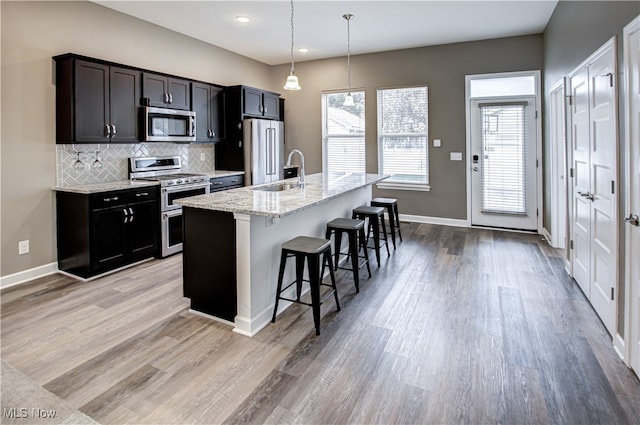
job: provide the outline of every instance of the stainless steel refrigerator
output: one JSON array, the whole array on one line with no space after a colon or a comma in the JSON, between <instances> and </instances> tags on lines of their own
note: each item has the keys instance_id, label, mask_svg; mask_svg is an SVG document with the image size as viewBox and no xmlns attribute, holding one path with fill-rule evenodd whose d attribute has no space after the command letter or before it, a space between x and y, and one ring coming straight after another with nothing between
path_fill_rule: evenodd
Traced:
<instances>
[{"instance_id":1,"label":"stainless steel refrigerator","mask_svg":"<svg viewBox=\"0 0 640 425\"><path fill-rule=\"evenodd\" d=\"M279 121L259 119L243 119L244 147L245 185L254 185L278 181L283 179L284 143L284 139L283 122Z\"/></svg>"}]
</instances>

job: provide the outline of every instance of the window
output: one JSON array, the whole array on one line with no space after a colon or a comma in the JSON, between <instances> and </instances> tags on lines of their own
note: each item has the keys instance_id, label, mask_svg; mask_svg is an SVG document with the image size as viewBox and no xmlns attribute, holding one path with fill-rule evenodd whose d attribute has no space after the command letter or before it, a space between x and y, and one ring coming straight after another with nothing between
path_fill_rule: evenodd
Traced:
<instances>
[{"instance_id":1,"label":"window","mask_svg":"<svg viewBox=\"0 0 640 425\"><path fill-rule=\"evenodd\" d=\"M322 93L323 141L323 171L335 173L355 172L364 173L365 169L365 91L351 91L355 106L343 106L347 92Z\"/></svg>"},{"instance_id":2,"label":"window","mask_svg":"<svg viewBox=\"0 0 640 425\"><path fill-rule=\"evenodd\" d=\"M377 187L410 190L429 190L428 135L428 88L424 86L416 87L378 89L378 169L380 173L389 174L391 177L379 183Z\"/></svg>"}]
</instances>

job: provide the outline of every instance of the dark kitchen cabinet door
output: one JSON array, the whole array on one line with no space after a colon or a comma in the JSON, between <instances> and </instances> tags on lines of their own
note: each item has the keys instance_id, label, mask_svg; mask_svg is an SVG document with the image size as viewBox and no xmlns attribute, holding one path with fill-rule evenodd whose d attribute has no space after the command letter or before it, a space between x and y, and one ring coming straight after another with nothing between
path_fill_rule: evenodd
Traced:
<instances>
[{"instance_id":1,"label":"dark kitchen cabinet door","mask_svg":"<svg viewBox=\"0 0 640 425\"><path fill-rule=\"evenodd\" d=\"M198 83L194 82L192 85L192 109L196 114L196 142L205 142L209 143L224 140L224 93L221 87L203 83Z\"/></svg>"},{"instance_id":2,"label":"dark kitchen cabinet door","mask_svg":"<svg viewBox=\"0 0 640 425\"><path fill-rule=\"evenodd\" d=\"M111 142L133 143L137 143L139 130L138 121L139 114L138 113L141 94L140 83L140 73L139 71L115 67L110 67L110 122L112 126Z\"/></svg>"},{"instance_id":3,"label":"dark kitchen cabinet door","mask_svg":"<svg viewBox=\"0 0 640 425\"><path fill-rule=\"evenodd\" d=\"M142 76L143 84L143 94L144 102L147 106L167 108L182 110L191 110L190 87L190 81L147 72L143 72Z\"/></svg>"},{"instance_id":4,"label":"dark kitchen cabinet door","mask_svg":"<svg viewBox=\"0 0 640 425\"><path fill-rule=\"evenodd\" d=\"M137 203L129 207L131 214L128 232L130 254L135 257L146 257L154 255L157 247L159 215L157 201L146 201Z\"/></svg>"},{"instance_id":5,"label":"dark kitchen cabinet door","mask_svg":"<svg viewBox=\"0 0 640 425\"><path fill-rule=\"evenodd\" d=\"M113 207L92 212L91 217L91 261L92 269L99 271L115 268L124 263L127 253L127 226L125 212L125 207Z\"/></svg>"},{"instance_id":6,"label":"dark kitchen cabinet door","mask_svg":"<svg viewBox=\"0 0 640 425\"><path fill-rule=\"evenodd\" d=\"M110 75L109 66L80 60L75 61L75 103L74 108L75 138L75 142L94 143L104 143L110 141L110 120L109 89Z\"/></svg>"},{"instance_id":7,"label":"dark kitchen cabinet door","mask_svg":"<svg viewBox=\"0 0 640 425\"><path fill-rule=\"evenodd\" d=\"M140 72L132 69L122 68L98 62L93 62L66 55L56 59L56 143L107 143L111 142L134 143L138 142L138 108L140 100Z\"/></svg>"},{"instance_id":8,"label":"dark kitchen cabinet door","mask_svg":"<svg viewBox=\"0 0 640 425\"><path fill-rule=\"evenodd\" d=\"M262 117L263 113L262 91L256 89L250 88L243 88L243 113L249 115Z\"/></svg>"},{"instance_id":9,"label":"dark kitchen cabinet door","mask_svg":"<svg viewBox=\"0 0 640 425\"><path fill-rule=\"evenodd\" d=\"M263 92L263 117L271 119L279 119L279 107L280 109L279 101L280 97L276 94L267 92Z\"/></svg>"}]
</instances>

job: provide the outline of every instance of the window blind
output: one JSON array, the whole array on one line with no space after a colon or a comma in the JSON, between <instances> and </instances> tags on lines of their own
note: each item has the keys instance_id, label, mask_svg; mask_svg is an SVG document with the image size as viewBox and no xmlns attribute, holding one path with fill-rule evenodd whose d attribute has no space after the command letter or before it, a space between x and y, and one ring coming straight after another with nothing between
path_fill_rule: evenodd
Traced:
<instances>
[{"instance_id":1,"label":"window blind","mask_svg":"<svg viewBox=\"0 0 640 425\"><path fill-rule=\"evenodd\" d=\"M392 175L387 181L393 181L410 184L428 184L429 167L428 158L428 90L426 86L417 87L378 89L378 150L379 172Z\"/></svg>"},{"instance_id":2,"label":"window blind","mask_svg":"<svg viewBox=\"0 0 640 425\"><path fill-rule=\"evenodd\" d=\"M352 91L355 106L343 106L346 92L328 93L323 93L323 167L325 171L338 173L343 172L355 172L364 173L366 168L365 159L365 120L364 91Z\"/></svg>"},{"instance_id":3,"label":"window blind","mask_svg":"<svg viewBox=\"0 0 640 425\"><path fill-rule=\"evenodd\" d=\"M526 152L525 104L511 104L480 104L481 131L482 136L481 173L481 211L488 213L525 215L527 210L526 199Z\"/></svg>"}]
</instances>

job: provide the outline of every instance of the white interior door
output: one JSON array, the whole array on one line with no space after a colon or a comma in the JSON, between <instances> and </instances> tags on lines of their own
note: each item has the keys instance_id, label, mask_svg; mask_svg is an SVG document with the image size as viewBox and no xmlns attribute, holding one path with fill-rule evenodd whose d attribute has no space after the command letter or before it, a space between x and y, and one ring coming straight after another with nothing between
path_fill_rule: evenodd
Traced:
<instances>
[{"instance_id":1,"label":"white interior door","mask_svg":"<svg viewBox=\"0 0 640 425\"><path fill-rule=\"evenodd\" d=\"M628 91L629 96L628 105L628 145L627 166L628 186L626 200L626 223L625 227L626 235L626 284L629 300L626 304L630 310L629 332L630 350L629 364L635 370L637 375L640 376L640 260L640 226L638 222L638 216L640 216L640 17L635 20L635 25L626 39L626 70L628 81Z\"/></svg>"},{"instance_id":2,"label":"white interior door","mask_svg":"<svg viewBox=\"0 0 640 425\"><path fill-rule=\"evenodd\" d=\"M616 200L617 174L617 129L615 83L615 53L613 46L589 66L590 97L591 161L591 194L586 198L590 201L592 238L591 243L591 301L611 335L615 335L616 314L617 262L617 204Z\"/></svg>"},{"instance_id":3,"label":"white interior door","mask_svg":"<svg viewBox=\"0 0 640 425\"><path fill-rule=\"evenodd\" d=\"M566 170L567 166L566 161L566 140L565 136L566 132L565 115L565 90L564 79L551 88L550 97L550 129L551 169L551 230L551 245L556 248L564 249L566 245L567 211L567 195Z\"/></svg>"},{"instance_id":4,"label":"white interior door","mask_svg":"<svg viewBox=\"0 0 640 425\"><path fill-rule=\"evenodd\" d=\"M573 270L575 278L610 333L615 334L616 315L617 261L617 215L616 208L617 168L617 129L615 83L615 43L609 42L584 65L570 76L572 100L572 162L573 174L572 193L573 207L572 226L573 248Z\"/></svg>"},{"instance_id":5,"label":"white interior door","mask_svg":"<svg viewBox=\"0 0 640 425\"><path fill-rule=\"evenodd\" d=\"M587 297L590 298L590 264L591 214L589 202L583 194L588 193L590 189L590 180L589 147L590 143L589 120L589 97L587 68L585 67L570 77L571 101L571 138L573 178L572 183L572 195L573 205L571 221L573 248L572 254L573 276Z\"/></svg>"},{"instance_id":6,"label":"white interior door","mask_svg":"<svg viewBox=\"0 0 640 425\"><path fill-rule=\"evenodd\" d=\"M536 182L537 150L537 141L536 108L535 97L502 99L494 98L489 101L472 100L470 110L471 162L471 224L475 225L528 230L537 230L537 186Z\"/></svg>"}]
</instances>

